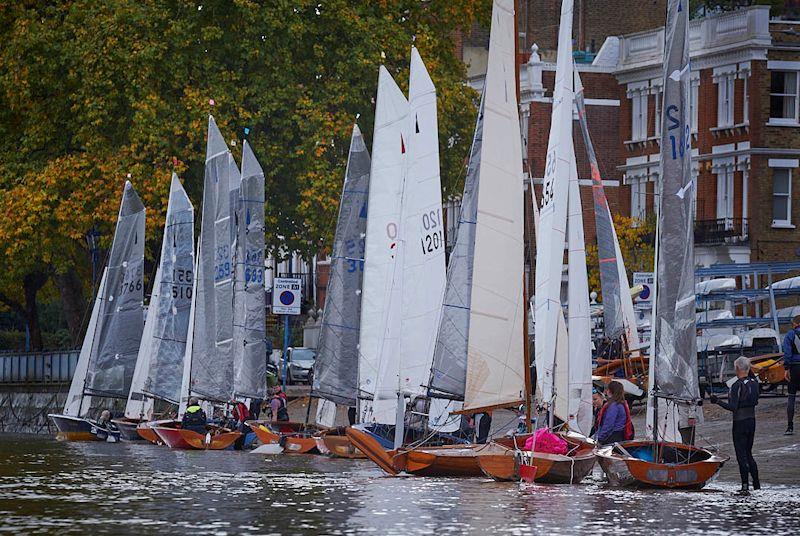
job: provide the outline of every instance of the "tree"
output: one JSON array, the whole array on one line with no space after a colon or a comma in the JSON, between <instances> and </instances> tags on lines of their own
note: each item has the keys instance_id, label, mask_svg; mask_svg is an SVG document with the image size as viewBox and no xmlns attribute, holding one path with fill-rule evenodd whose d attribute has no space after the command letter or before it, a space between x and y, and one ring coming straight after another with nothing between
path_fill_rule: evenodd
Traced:
<instances>
[{"instance_id":1,"label":"tree","mask_svg":"<svg viewBox=\"0 0 800 536\"><path fill-rule=\"evenodd\" d=\"M631 280L633 272L648 272L653 270L655 249L654 250L655 218L640 220L617 214L612 216L629 282ZM598 248L594 243L586 246L589 284L590 291L595 291L602 298L598 253Z\"/></svg>"},{"instance_id":2,"label":"tree","mask_svg":"<svg viewBox=\"0 0 800 536\"><path fill-rule=\"evenodd\" d=\"M104 250L109 247L123 183L129 177L147 205L148 261L156 261L171 172L176 169L200 212L207 114L213 113L238 158L241 137L247 137L267 173L267 239L270 252L297 250L310 257L330 244L345 167L350 130L358 113L363 132L371 133L378 66L383 62L402 86L407 86L410 45L417 44L439 92L440 142L445 195L458 191L474 121L476 93L464 84L465 70L453 47L452 32L477 20L487 21L491 2L394 0L355 2L343 0L277 0L266 6L251 0L209 0L201 2L157 0L55 1L35 0L23 3L11 2L0 5L0 93L4 101L0 114L0 252L9 267L0 276L0 301L34 322L38 278L53 279L74 318L88 287L89 268L85 233L97 227Z\"/></svg>"}]
</instances>

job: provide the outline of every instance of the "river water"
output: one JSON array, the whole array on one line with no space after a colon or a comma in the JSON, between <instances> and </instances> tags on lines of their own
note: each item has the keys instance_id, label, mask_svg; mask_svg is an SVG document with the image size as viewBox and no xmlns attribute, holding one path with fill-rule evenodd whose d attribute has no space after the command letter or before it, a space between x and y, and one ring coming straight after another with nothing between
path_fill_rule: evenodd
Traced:
<instances>
[{"instance_id":1,"label":"river water","mask_svg":"<svg viewBox=\"0 0 800 536\"><path fill-rule=\"evenodd\" d=\"M749 496L736 496L737 482L716 480L701 492L630 491L606 488L600 481L599 471L587 485L555 486L498 483L485 479L442 479L386 476L370 462L301 455L266 455L229 451L177 451L142 443L63 443L33 436L0 436L0 530L31 534L129 533L254 534L602 534L796 534L800 525L800 488L776 484ZM797 455L786 463L798 464Z\"/></svg>"}]
</instances>

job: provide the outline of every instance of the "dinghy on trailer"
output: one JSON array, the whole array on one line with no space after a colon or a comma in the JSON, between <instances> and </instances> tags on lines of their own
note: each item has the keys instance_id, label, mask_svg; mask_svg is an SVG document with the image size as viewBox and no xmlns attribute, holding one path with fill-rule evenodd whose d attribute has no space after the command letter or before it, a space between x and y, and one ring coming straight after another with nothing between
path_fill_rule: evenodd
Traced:
<instances>
[{"instance_id":1,"label":"dinghy on trailer","mask_svg":"<svg viewBox=\"0 0 800 536\"><path fill-rule=\"evenodd\" d=\"M108 437L119 437L118 431L99 424L88 417L93 405L102 399L111 400L124 398L128 396L143 330L142 304L143 298L143 274L145 227L145 208L130 182L126 181L108 263L103 274L89 325L69 391L63 414L48 415L58 429L57 438L68 440L104 440Z\"/></svg>"},{"instance_id":2,"label":"dinghy on trailer","mask_svg":"<svg viewBox=\"0 0 800 536\"><path fill-rule=\"evenodd\" d=\"M691 138L689 134L689 15L683 0L669 0L667 11L664 74L664 118L662 122L658 220L656 236L656 270L651 361L649 371L649 389L646 441L628 441L605 446L597 451L599 463L612 485L696 489L702 488L719 470L728 458L716 455L708 450L679 443L678 428L689 419L702 419L702 400L699 389L696 348L693 234L693 188L691 166Z\"/></svg>"}]
</instances>

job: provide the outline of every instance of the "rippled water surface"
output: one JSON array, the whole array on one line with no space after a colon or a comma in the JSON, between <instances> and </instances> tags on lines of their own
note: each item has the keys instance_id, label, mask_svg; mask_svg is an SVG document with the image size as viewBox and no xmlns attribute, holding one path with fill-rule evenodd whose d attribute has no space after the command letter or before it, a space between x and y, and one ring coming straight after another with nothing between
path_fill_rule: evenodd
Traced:
<instances>
[{"instance_id":1,"label":"rippled water surface","mask_svg":"<svg viewBox=\"0 0 800 536\"><path fill-rule=\"evenodd\" d=\"M326 534L491 534L797 534L800 523L800 488L773 486L749 496L735 495L735 482L714 481L704 492L623 491L604 487L597 472L590 483L578 486L557 486L506 484L483 479L438 479L411 477L388 478L368 461L331 459L319 456L265 455L230 451L175 451L146 444L60 443L49 439L0 435L0 530L29 533L57 533Z\"/></svg>"}]
</instances>

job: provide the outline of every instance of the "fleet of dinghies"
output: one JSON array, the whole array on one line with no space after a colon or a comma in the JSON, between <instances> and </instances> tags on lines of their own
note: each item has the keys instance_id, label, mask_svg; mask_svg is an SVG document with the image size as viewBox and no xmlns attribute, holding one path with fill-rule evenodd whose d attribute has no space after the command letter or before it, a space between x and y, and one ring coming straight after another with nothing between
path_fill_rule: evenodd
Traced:
<instances>
[{"instance_id":1,"label":"fleet of dinghies","mask_svg":"<svg viewBox=\"0 0 800 536\"><path fill-rule=\"evenodd\" d=\"M453 249L446 264L439 161L436 88L416 47L411 49L408 98L383 65L379 71L371 158L357 123L353 128L334 240L311 396L317 399L316 422L303 422L247 421L261 442L289 452L369 458L387 473L429 476L489 476L496 479L578 484L598 462L613 485L699 488L715 475L726 458L680 442L685 428L702 418L696 363L691 215L692 189L690 162L688 63L688 15L684 0L670 0L667 10L661 172L657 236L655 311L649 377L638 377L625 390L648 394L647 439L597 447L589 437L593 424L591 326L581 199L572 124L576 110L590 166L607 339L621 339L626 355L641 353L629 283L587 123L582 84L572 57L573 1L562 0L551 123L540 206L530 185L536 248L534 302L529 304L524 265L525 236L523 160L517 93L513 0L493 1L487 70L470 152ZM161 251L146 318L142 323L145 209L130 182L126 183L108 263L102 275L87 332L63 414L51 416L63 439L141 438L176 448L224 449L237 440L241 432L209 424L205 434L180 428L189 397L199 398L209 409L266 397L264 258L264 171L245 140L240 171L214 120L209 116L200 236L194 249L194 209L177 176L172 177ZM463 415L481 415L521 405L527 406L526 431L478 445L457 434ZM126 399L125 415L111 426L88 417L110 399ZM555 433L569 446L565 454L553 454L535 446L544 431ZM529 308L535 316L535 385L531 378L527 331ZM336 408L347 408L351 427L333 428ZM567 308L562 303L565 247Z\"/></svg>"}]
</instances>

